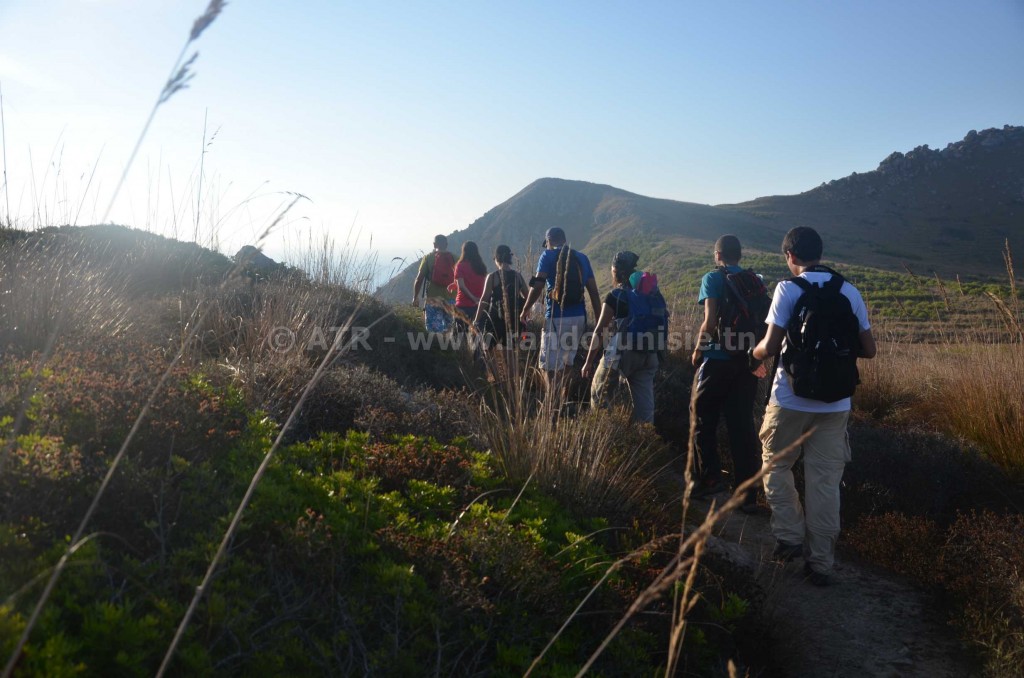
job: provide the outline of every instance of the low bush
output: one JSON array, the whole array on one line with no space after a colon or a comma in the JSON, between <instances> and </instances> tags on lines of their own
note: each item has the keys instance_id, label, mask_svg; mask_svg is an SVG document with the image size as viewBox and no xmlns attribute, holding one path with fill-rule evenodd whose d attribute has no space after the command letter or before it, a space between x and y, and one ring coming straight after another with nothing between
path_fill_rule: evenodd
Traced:
<instances>
[{"instance_id":1,"label":"low bush","mask_svg":"<svg viewBox=\"0 0 1024 678\"><path fill-rule=\"evenodd\" d=\"M404 387L393 379L364 365L342 364L326 371L311 393L289 432L290 439L308 439L327 431L343 432L353 429L367 432L379 439L387 439L394 435L416 434L446 442L461 437L472 437L474 433L476 400L471 394L462 390L440 390L429 388ZM241 385L249 401L261 404L276 421L285 421L316 369L312 366L275 366Z\"/></svg>"},{"instance_id":2,"label":"low bush","mask_svg":"<svg viewBox=\"0 0 1024 678\"><path fill-rule=\"evenodd\" d=\"M844 476L843 512L846 522L853 522L862 516L893 512L925 517L946 525L961 511L976 509L1007 511L1024 504L1024 490L1006 478L998 467L975 451L944 435L913 428L896 428L854 423L849 432L853 456Z\"/></svg>"},{"instance_id":3,"label":"low bush","mask_svg":"<svg viewBox=\"0 0 1024 678\"><path fill-rule=\"evenodd\" d=\"M4 471L0 475L0 496L4 496L0 519L15 524L34 520L33 538L45 541L73 532L74 521L84 513L112 457L117 453L140 410L166 369L163 359L152 353L140 353L127 348L102 352L58 351L39 374L35 358L9 358L4 362L0 393L0 427L7 436L22 413L25 419L14 445L2 452ZM210 377L180 368L173 371L142 424L96 518L100 527L138 543L153 538L152 530L129 530L120 505L157 505L170 510L169 479L180 474L172 471L228 451L246 426L247 416L241 394L224 383L217 385Z\"/></svg>"},{"instance_id":4,"label":"low bush","mask_svg":"<svg viewBox=\"0 0 1024 678\"><path fill-rule=\"evenodd\" d=\"M574 521L557 503L530 489L519 497L500 491L485 459L464 445L442 447L425 439L409 438L373 445L364 434L329 436L285 449L263 480L222 571L211 588L174 664L179 672L411 675L428 666L460 675L482 671L520 675L614 557L600 533L605 523ZM272 431L254 420L229 455L199 459L184 470L177 484L192 512L203 515L162 552L154 546L127 544L116 534L97 537L77 552L19 665L20 673L54 675L81 670L106 674L151 674L159 662L191 590ZM22 612L37 589L27 581L54 561L61 544L36 552L21 543L16 526L0 529L0 546L6 555L0 567L3 589L20 591L0 611L0 646L9 648L24 623ZM579 618L546 658L541 671L554 673L580 664L626 603L617 591L630 588L609 586L592 603L594 612ZM603 672L619 675L650 665L657 638L641 624L632 626L598 665ZM142 502L120 508L142 527L160 518Z\"/></svg>"}]
</instances>

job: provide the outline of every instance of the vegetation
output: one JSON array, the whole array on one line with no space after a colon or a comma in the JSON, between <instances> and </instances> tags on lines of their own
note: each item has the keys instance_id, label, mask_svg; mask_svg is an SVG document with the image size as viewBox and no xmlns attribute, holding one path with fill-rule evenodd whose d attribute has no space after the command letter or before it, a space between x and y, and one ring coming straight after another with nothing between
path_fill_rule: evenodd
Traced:
<instances>
[{"instance_id":1,"label":"vegetation","mask_svg":"<svg viewBox=\"0 0 1024 678\"><path fill-rule=\"evenodd\" d=\"M38 224L38 231L0 230L0 434L0 651L13 675L149 675L164 669L180 674L574 675L582 667L606 675L724 675L770 663L755 639L767 635L760 614L766 595L744 571L702 552L712 528L739 500L694 519L679 502L688 436L689 365L686 347L667 356L659 382L656 427L635 427L624 412L552 407L526 368L534 356L520 354L492 384L468 352L408 348L420 319L369 297L368 267L337 253L329 240L310 247L303 268L256 272L205 248L114 225L84 228ZM861 288L894 345L863 373L845 508L852 550L945 595L953 620L984 655L991 675L1013 675L1024 660L1021 523L1024 423L1018 388L1024 377L1019 296L1008 253L1009 291L987 279L945 281L854 266L839 267ZM600 272L617 249L634 249L676 297L675 329L693 331L696 285L711 259L705 244L674 239L632 220L628 239L610 234L592 244L592 259ZM192 77L187 51L225 6L214 0L195 24L150 116ZM774 280L786 276L779 256L750 250L744 261ZM640 196L608 198L602 187L586 186L587 197L609 215ZM705 231L736 217L726 211L687 205L677 214L710 214ZM915 260L913 250L875 245L877 257ZM766 242L770 235L753 216L742 223Z\"/></svg>"},{"instance_id":2,"label":"vegetation","mask_svg":"<svg viewBox=\"0 0 1024 678\"><path fill-rule=\"evenodd\" d=\"M983 656L990 676L1018 676L1024 657L1024 407L1019 394L1024 378L1024 344L1020 332L1023 316L1014 300L1016 285L1009 251L1005 256L1010 279L1009 302L994 298L998 315L991 313L971 331L940 326L935 334L945 339L932 344L890 342L873 362L863 364L863 383L854 399L860 425L854 438L855 462L845 507L852 529L849 541L855 551L941 593L951 608L951 620Z\"/></svg>"},{"instance_id":3,"label":"vegetation","mask_svg":"<svg viewBox=\"0 0 1024 678\"><path fill-rule=\"evenodd\" d=\"M650 430L634 431L623 413L581 415L553 424L530 380L519 380L524 426L513 425L496 389L480 412L469 406L477 397L451 385L481 383L479 368L452 350L410 351L383 338L404 336L417 326L359 293L288 271L265 280L217 276L223 261L207 252L138 232L108 228L10 235L0 258L14 292L0 298L6 353L0 375L0 426L9 442L0 472L1 647L10 655L46 580L70 545L71 556L16 665L17 675L150 674L156 670L193 591L253 474L327 349L315 341L318 328L376 324L363 349L350 351L325 371L263 478L226 556L173 658L172 671L187 673L405 673L428 664L448 673L522 674L545 651L534 670L543 676L573 671L586 661L635 599L671 561L675 488L658 478L677 455ZM687 620L710 623L686 635L671 660L698 672L723 672L727 659L752 663L729 630L757 624L760 592L722 564L702 567L687 590L697 603ZM616 634L593 666L609 674L645 673L671 661L664 642L672 626L670 590ZM82 539L68 543L145 401L155 396ZM176 256L182 260L166 269L214 266L189 281L157 275L142 286L147 268ZM275 326L290 328L295 344L284 352L265 337ZM109 255L112 238L134 256Z\"/></svg>"}]
</instances>

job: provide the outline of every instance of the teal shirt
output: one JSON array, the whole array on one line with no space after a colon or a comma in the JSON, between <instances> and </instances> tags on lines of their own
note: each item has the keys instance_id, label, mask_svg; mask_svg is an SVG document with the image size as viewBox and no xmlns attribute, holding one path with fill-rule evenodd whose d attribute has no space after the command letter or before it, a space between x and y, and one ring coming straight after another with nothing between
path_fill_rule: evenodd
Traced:
<instances>
[{"instance_id":1,"label":"teal shirt","mask_svg":"<svg viewBox=\"0 0 1024 678\"><path fill-rule=\"evenodd\" d=\"M725 295L725 279L720 270L716 269L705 274L702 280L697 303L703 305L705 300L709 298L722 300ZM714 344L709 350L703 352L703 357L712 360L729 360L731 356ZM727 270L731 273L737 273L743 270L739 265L728 265ZM718 306L721 308L721 301Z\"/></svg>"}]
</instances>

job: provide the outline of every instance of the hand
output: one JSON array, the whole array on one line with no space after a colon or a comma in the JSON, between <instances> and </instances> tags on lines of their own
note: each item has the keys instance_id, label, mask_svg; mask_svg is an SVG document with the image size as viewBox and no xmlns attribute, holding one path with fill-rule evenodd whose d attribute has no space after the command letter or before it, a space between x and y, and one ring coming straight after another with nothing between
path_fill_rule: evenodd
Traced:
<instances>
[{"instance_id":1,"label":"hand","mask_svg":"<svg viewBox=\"0 0 1024 678\"><path fill-rule=\"evenodd\" d=\"M692 366L696 368L699 367L703 357L702 351L698 348L696 348L693 353L691 357L691 362Z\"/></svg>"},{"instance_id":2,"label":"hand","mask_svg":"<svg viewBox=\"0 0 1024 678\"><path fill-rule=\"evenodd\" d=\"M584 378L590 378L593 374L594 370L594 366L591 360L588 358L585 362L582 368L581 373Z\"/></svg>"},{"instance_id":3,"label":"hand","mask_svg":"<svg viewBox=\"0 0 1024 678\"><path fill-rule=\"evenodd\" d=\"M419 306L418 299L414 297L412 301L411 302L411 306L415 308L419 308Z\"/></svg>"},{"instance_id":4,"label":"hand","mask_svg":"<svg viewBox=\"0 0 1024 678\"><path fill-rule=\"evenodd\" d=\"M528 325L530 318L530 313L528 309L524 308L521 313L519 319L522 326Z\"/></svg>"},{"instance_id":5,"label":"hand","mask_svg":"<svg viewBox=\"0 0 1024 678\"><path fill-rule=\"evenodd\" d=\"M759 370L763 373L758 376L763 376L767 373L762 360L755 358L754 353L754 348L749 348L746 354L749 370L756 375Z\"/></svg>"},{"instance_id":6,"label":"hand","mask_svg":"<svg viewBox=\"0 0 1024 678\"><path fill-rule=\"evenodd\" d=\"M766 366L763 362L751 373L759 379L763 378L768 375L768 371Z\"/></svg>"}]
</instances>

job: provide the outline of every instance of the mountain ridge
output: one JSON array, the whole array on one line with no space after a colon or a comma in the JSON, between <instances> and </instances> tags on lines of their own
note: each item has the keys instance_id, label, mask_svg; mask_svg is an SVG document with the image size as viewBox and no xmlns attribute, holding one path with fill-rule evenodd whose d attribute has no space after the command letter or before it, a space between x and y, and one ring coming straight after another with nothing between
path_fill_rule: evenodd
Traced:
<instances>
[{"instance_id":1,"label":"mountain ridge","mask_svg":"<svg viewBox=\"0 0 1024 678\"><path fill-rule=\"evenodd\" d=\"M710 245L722 232L738 234L748 251L776 252L784 232L797 225L816 227L826 241L826 257L835 261L898 272L909 265L921 268L921 273L971 276L1002 275L1001 252L1006 241L1019 252L1024 245L1024 126L1007 126L975 131L939 150L925 145L886 156L875 170L832 180L800 194L762 197L740 203L712 205L645 196L604 184L548 177L537 179L466 227L449 235L450 249L457 252L463 241L475 239L485 256L498 244L509 244L528 264L535 258L547 227L562 226L573 246L599 258L609 258L616 248L630 248L664 262L697 256L710 261ZM377 290L379 295L394 302L409 298L418 261ZM595 261L595 268L603 269L606 262Z\"/></svg>"}]
</instances>

